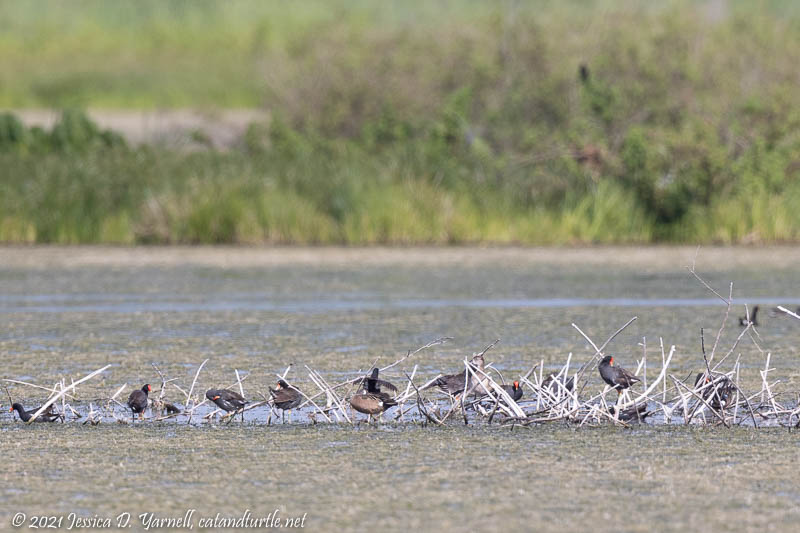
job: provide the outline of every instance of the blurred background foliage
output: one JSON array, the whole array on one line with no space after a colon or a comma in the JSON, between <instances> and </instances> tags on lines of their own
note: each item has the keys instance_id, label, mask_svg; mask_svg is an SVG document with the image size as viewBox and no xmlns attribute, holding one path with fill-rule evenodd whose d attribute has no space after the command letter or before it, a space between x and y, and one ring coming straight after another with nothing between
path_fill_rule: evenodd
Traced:
<instances>
[{"instance_id":1,"label":"blurred background foliage","mask_svg":"<svg viewBox=\"0 0 800 533\"><path fill-rule=\"evenodd\" d=\"M797 242L800 233L800 2L715 0L648 2L568 0L557 2L188 1L0 0L0 106L11 111L0 116L0 241L74 243L344 243L348 244L485 243L562 244L676 242L750 243ZM100 129L81 110L86 109L266 109L271 120L251 124L233 147L181 150L152 144L134 145L117 132ZM31 107L66 109L51 130L25 126L12 110Z\"/></svg>"}]
</instances>

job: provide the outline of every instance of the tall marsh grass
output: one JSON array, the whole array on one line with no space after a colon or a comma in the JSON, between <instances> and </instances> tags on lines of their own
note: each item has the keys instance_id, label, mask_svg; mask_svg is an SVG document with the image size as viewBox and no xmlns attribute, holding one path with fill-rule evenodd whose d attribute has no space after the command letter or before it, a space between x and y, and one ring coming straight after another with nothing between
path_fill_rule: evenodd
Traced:
<instances>
[{"instance_id":1,"label":"tall marsh grass","mask_svg":"<svg viewBox=\"0 0 800 533\"><path fill-rule=\"evenodd\" d=\"M0 119L0 242L223 243L492 243L796 242L800 237L800 8L788 1L747 2L738 0L643 2L380 2L354 1L261 2L105 1L0 0L0 107L266 107L273 117L269 124L254 124L234 150L182 153L156 147L130 147L115 132L101 131L79 112L68 112L52 131L25 128L9 114Z\"/></svg>"}]
</instances>

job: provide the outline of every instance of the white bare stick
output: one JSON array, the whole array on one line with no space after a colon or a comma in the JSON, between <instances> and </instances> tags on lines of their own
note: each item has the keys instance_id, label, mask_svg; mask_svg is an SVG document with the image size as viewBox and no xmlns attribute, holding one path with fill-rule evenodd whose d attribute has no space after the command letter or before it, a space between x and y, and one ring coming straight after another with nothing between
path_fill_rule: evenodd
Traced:
<instances>
[{"instance_id":1,"label":"white bare stick","mask_svg":"<svg viewBox=\"0 0 800 533\"><path fill-rule=\"evenodd\" d=\"M57 401L66 394L68 390L74 390L77 385L86 381L99 374L109 368L110 364L96 370L67 387L62 389L59 393L52 397L39 408L39 410L34 413L27 423L29 424L35 421L42 413L46 411L48 407Z\"/></svg>"},{"instance_id":2,"label":"white bare stick","mask_svg":"<svg viewBox=\"0 0 800 533\"><path fill-rule=\"evenodd\" d=\"M777 308L781 311L796 319L800 320L800 315L797 314L791 311L790 311L782 306L778 306Z\"/></svg>"},{"instance_id":3,"label":"white bare stick","mask_svg":"<svg viewBox=\"0 0 800 533\"><path fill-rule=\"evenodd\" d=\"M10 379L3 379L2 381L10 383L18 384L28 386L35 388L40 389L47 391L52 395L58 393L57 387L50 388L22 381ZM67 397L74 399L74 396L68 394Z\"/></svg>"}]
</instances>

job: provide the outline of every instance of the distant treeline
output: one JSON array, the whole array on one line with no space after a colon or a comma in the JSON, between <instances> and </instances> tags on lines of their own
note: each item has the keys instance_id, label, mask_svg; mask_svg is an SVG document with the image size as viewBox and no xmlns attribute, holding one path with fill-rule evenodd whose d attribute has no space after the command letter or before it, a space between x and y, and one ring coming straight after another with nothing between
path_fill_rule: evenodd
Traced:
<instances>
[{"instance_id":1,"label":"distant treeline","mask_svg":"<svg viewBox=\"0 0 800 533\"><path fill-rule=\"evenodd\" d=\"M79 111L67 111L51 131L25 127L9 113L0 118L0 242L221 243L508 243L541 244L680 242L795 242L800 240L800 7L790 2L752 3L733 1L633 3L621 2L494 3L472 2L305 2L288 6L279 2L84 2L80 4L0 2L11 28L0 41L0 105L75 108L90 106L264 106L274 117L268 124L253 124L234 150L177 151L155 146L131 147L115 132L101 131ZM48 6L42 17L33 16L33 4ZM48 39L32 39L49 27Z\"/></svg>"}]
</instances>

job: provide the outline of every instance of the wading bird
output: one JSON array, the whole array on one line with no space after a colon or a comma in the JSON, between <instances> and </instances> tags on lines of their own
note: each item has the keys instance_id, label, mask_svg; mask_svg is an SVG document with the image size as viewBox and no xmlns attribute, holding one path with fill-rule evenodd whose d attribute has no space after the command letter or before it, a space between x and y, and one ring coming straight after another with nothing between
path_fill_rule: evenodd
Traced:
<instances>
[{"instance_id":1,"label":"wading bird","mask_svg":"<svg viewBox=\"0 0 800 533\"><path fill-rule=\"evenodd\" d=\"M370 376L363 378L360 391L353 396L350 401L351 406L357 411L368 415L368 423L373 415L382 415L382 413L397 404L393 396L380 390L382 386L392 389L396 394L397 390L396 387L390 383L378 378L379 369L374 368Z\"/></svg>"},{"instance_id":2,"label":"wading bird","mask_svg":"<svg viewBox=\"0 0 800 533\"><path fill-rule=\"evenodd\" d=\"M147 407L148 401L148 393L152 390L150 384L145 384L141 389L133 391L129 396L127 403L132 412L132 422L134 419L134 415L139 413L140 420L143 419L143 414Z\"/></svg>"},{"instance_id":3,"label":"wading bird","mask_svg":"<svg viewBox=\"0 0 800 533\"><path fill-rule=\"evenodd\" d=\"M298 389L291 387L284 379L279 379L277 383L278 387L276 390L270 389L270 394L276 408L281 409L282 421L284 416L285 411L289 410L289 421L291 424L291 410L299 406L302 401L302 396Z\"/></svg>"},{"instance_id":4,"label":"wading bird","mask_svg":"<svg viewBox=\"0 0 800 533\"><path fill-rule=\"evenodd\" d=\"M641 380L622 367L614 366L614 360L613 356L609 355L604 357L599 366L599 371L602 378L608 385L613 387L620 395L624 389L631 387L635 383Z\"/></svg>"},{"instance_id":5,"label":"wading bird","mask_svg":"<svg viewBox=\"0 0 800 533\"><path fill-rule=\"evenodd\" d=\"M238 393L227 389L210 389L206 391L206 398L216 404L221 409L227 412L233 412L235 417L236 413L241 411L242 417L242 421L244 421L244 408L248 402L247 400Z\"/></svg>"},{"instance_id":6,"label":"wading bird","mask_svg":"<svg viewBox=\"0 0 800 533\"><path fill-rule=\"evenodd\" d=\"M30 411L26 411L20 403L14 403L10 409L10 412L16 411L23 422L28 422L31 418L41 407L32 408ZM36 418L35 422L52 422L59 419L63 420L61 415L53 411L53 405L51 404L45 411Z\"/></svg>"}]
</instances>

